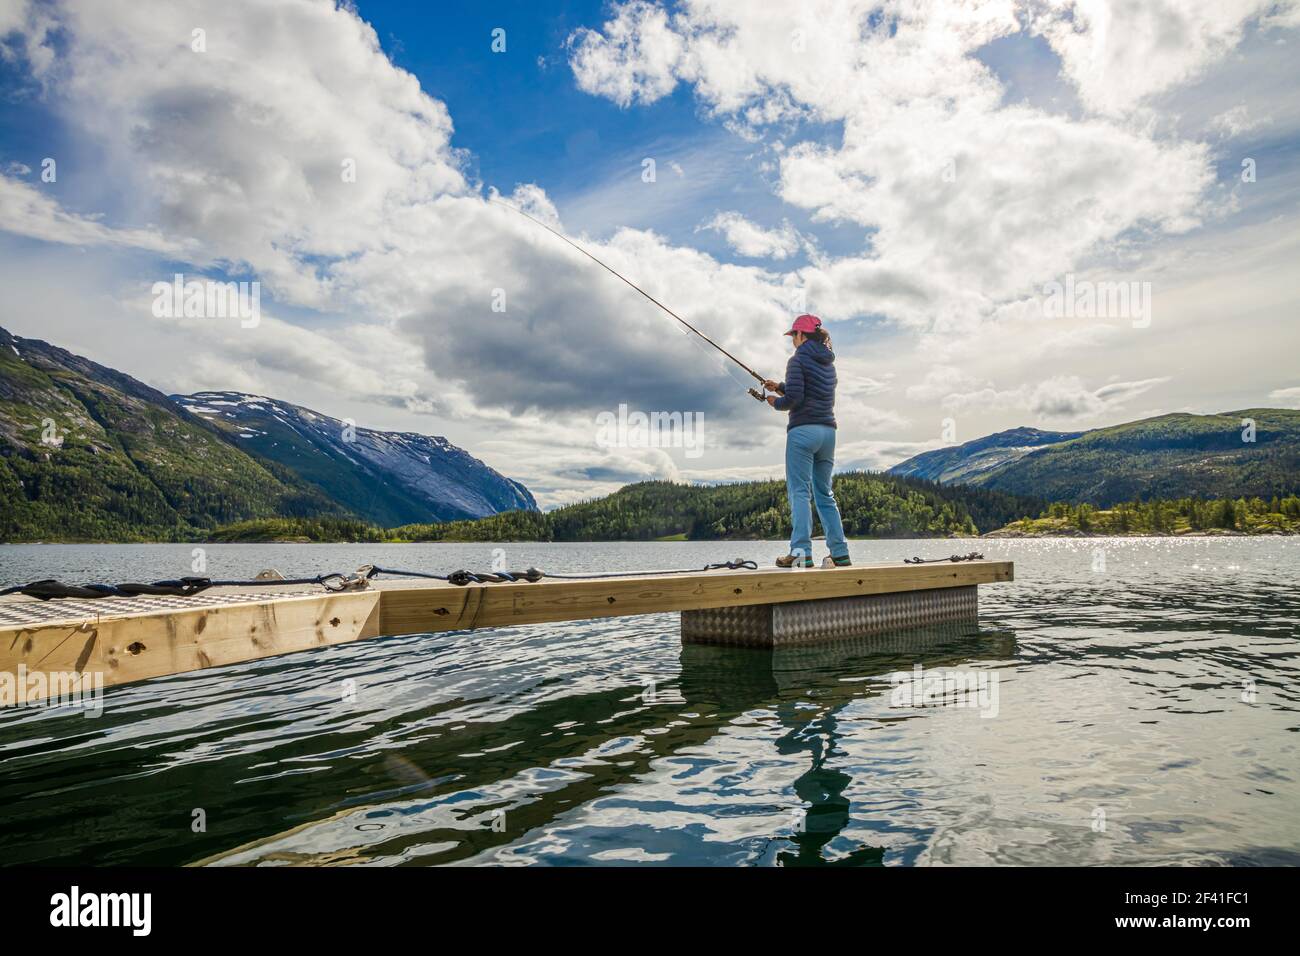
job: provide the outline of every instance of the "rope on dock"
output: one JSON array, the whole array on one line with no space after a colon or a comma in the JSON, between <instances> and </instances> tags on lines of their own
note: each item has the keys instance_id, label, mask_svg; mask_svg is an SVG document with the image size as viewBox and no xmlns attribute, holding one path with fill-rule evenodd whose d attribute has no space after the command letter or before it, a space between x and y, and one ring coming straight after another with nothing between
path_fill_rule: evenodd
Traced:
<instances>
[{"instance_id":1,"label":"rope on dock","mask_svg":"<svg viewBox=\"0 0 1300 956\"><path fill-rule=\"evenodd\" d=\"M535 582L544 578L578 580L660 575L697 573L715 570L757 570L758 564L751 560L737 558L730 561L709 564L702 567L676 569L563 574L543 571L533 566L522 572L497 571L493 572L474 572L459 570L445 576L426 573L368 566L359 569L358 574L363 574L368 579L378 574L384 574L442 580L461 587L471 583L500 583Z\"/></svg>"},{"instance_id":2,"label":"rope on dock","mask_svg":"<svg viewBox=\"0 0 1300 956\"><path fill-rule=\"evenodd\" d=\"M349 575L335 572L311 577L287 579L278 575L247 580L216 580L204 577L185 577L148 583L137 583L68 585L51 578L0 590L0 596L19 594L43 600L71 598L84 599L96 599L110 597L133 597L148 595L190 597L214 587L257 587L318 584L328 591L358 590L367 587L366 582L355 575Z\"/></svg>"},{"instance_id":3,"label":"rope on dock","mask_svg":"<svg viewBox=\"0 0 1300 956\"><path fill-rule=\"evenodd\" d=\"M913 564L971 561L984 559L983 553L971 552L965 555L955 555L945 558L940 558L924 559L920 557L907 558L903 559L905 564Z\"/></svg>"},{"instance_id":4,"label":"rope on dock","mask_svg":"<svg viewBox=\"0 0 1300 956\"><path fill-rule=\"evenodd\" d=\"M59 599L91 600L112 597L167 596L190 597L214 587L262 587L292 585L319 585L332 593L367 589L371 580L381 574L444 581L457 586L491 583L534 583L544 578L582 579L694 573L723 569L757 569L756 562L737 558L731 561L709 564L702 568L574 574L555 574L531 567L521 572L473 572L461 569L446 575L366 565L353 574L332 573L300 578L285 578L276 571L265 571L253 580L216 580L205 577L185 577L146 583L137 583L68 585L51 578L0 590L0 596L19 594L45 601Z\"/></svg>"},{"instance_id":5,"label":"rope on dock","mask_svg":"<svg viewBox=\"0 0 1300 956\"><path fill-rule=\"evenodd\" d=\"M268 570L251 580L216 580L205 577L185 577L146 583L137 583L68 585L54 579L41 580L0 590L0 596L19 594L45 601L59 599L99 599L109 597L169 596L190 597L214 587L263 588L270 586L318 585L330 592L365 590L378 574L443 581L456 586L501 583L536 583L544 578L578 580L699 573L717 570L758 570L757 562L736 558L728 561L713 563L701 567L640 571L589 572L570 574L547 572L532 566L521 572L502 571L476 572L462 569L443 575L425 572L365 565L352 574L337 572L310 577L286 578L275 571ZM908 564L973 561L984 559L982 553L972 552L965 555L928 559L917 557L903 559Z\"/></svg>"}]
</instances>

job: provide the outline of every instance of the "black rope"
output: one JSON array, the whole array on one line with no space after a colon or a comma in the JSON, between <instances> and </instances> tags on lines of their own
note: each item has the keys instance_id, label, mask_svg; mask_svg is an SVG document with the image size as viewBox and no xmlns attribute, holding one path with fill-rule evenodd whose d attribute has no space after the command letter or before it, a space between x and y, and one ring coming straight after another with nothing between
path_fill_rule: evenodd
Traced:
<instances>
[{"instance_id":1,"label":"black rope","mask_svg":"<svg viewBox=\"0 0 1300 956\"><path fill-rule=\"evenodd\" d=\"M757 570L757 562L738 558L730 561L709 564L701 568L689 568L643 571L600 572L592 573L566 574L546 572L532 566L522 572L499 571L495 572L472 572L464 569L455 571L448 575L441 575L372 566L363 569L368 580L379 574L441 580L460 586L475 583L500 583L537 582L544 578L580 580L655 575L682 574L724 569L732 570L741 569Z\"/></svg>"},{"instance_id":2,"label":"black rope","mask_svg":"<svg viewBox=\"0 0 1300 956\"><path fill-rule=\"evenodd\" d=\"M214 587L261 587L317 584L329 591L343 591L355 586L356 577L335 572L311 577L288 579L220 580L203 577L185 577L148 583L137 583L68 585L52 578L0 590L0 596L19 594L43 600L74 598L95 599L110 597L161 596L193 596Z\"/></svg>"},{"instance_id":3,"label":"black rope","mask_svg":"<svg viewBox=\"0 0 1300 956\"><path fill-rule=\"evenodd\" d=\"M531 567L522 572L473 572L462 569L443 575L398 569L392 569L371 565L359 570L358 574L369 580L380 574L446 581L459 587L472 583L516 583L520 581L533 582L540 580L545 574L539 570Z\"/></svg>"},{"instance_id":4,"label":"black rope","mask_svg":"<svg viewBox=\"0 0 1300 956\"><path fill-rule=\"evenodd\" d=\"M913 564L968 561L983 560L984 556L980 553L976 552L971 552L965 555L955 555L945 558L940 558L924 559L920 557L907 558L903 559L904 563Z\"/></svg>"},{"instance_id":5,"label":"black rope","mask_svg":"<svg viewBox=\"0 0 1300 956\"><path fill-rule=\"evenodd\" d=\"M704 571L737 571L741 568L751 571L758 571L758 563L736 557L735 561L721 561L715 564L706 564L702 567L677 567L662 571L609 571L602 574L570 575L558 575L545 572L546 578L557 578L571 580L580 580L588 578L638 578L642 575L692 575Z\"/></svg>"},{"instance_id":6,"label":"black rope","mask_svg":"<svg viewBox=\"0 0 1300 956\"><path fill-rule=\"evenodd\" d=\"M241 580L216 580L205 577L188 577L145 583L67 585L57 580L47 579L0 590L0 595L21 594L41 600L66 599L97 599L109 597L132 597L146 595L190 597L214 587L270 587L290 585L318 585L333 593L363 588L379 574L444 581L457 586L493 583L534 583L545 578L568 579L587 579L695 573L721 569L758 569L755 562L738 558L731 561L710 564L700 568L579 574L557 574L530 567L524 571L473 572L462 569L443 575L368 565L361 568L354 574L332 573L292 579L276 578Z\"/></svg>"},{"instance_id":7,"label":"black rope","mask_svg":"<svg viewBox=\"0 0 1300 956\"><path fill-rule=\"evenodd\" d=\"M617 572L582 574L558 574L547 572L543 575L548 578L569 579L609 578L651 575L684 574L723 569L732 570L740 569L757 570L757 562L737 558L731 561L709 564L701 568L670 569L662 570Z\"/></svg>"}]
</instances>

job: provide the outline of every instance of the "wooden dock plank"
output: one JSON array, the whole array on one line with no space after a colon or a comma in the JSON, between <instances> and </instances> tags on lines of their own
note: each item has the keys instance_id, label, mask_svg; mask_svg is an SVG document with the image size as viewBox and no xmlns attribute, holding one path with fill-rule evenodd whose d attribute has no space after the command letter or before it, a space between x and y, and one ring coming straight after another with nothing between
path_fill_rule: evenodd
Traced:
<instances>
[{"instance_id":1,"label":"wooden dock plank","mask_svg":"<svg viewBox=\"0 0 1300 956\"><path fill-rule=\"evenodd\" d=\"M0 628L0 670L19 675L21 665L28 674L99 673L105 687L151 678L253 660L298 651L379 636L379 591L336 594L293 595L260 602L156 613L134 613L126 616L88 617L76 623Z\"/></svg>"},{"instance_id":2,"label":"wooden dock plank","mask_svg":"<svg viewBox=\"0 0 1300 956\"><path fill-rule=\"evenodd\" d=\"M437 582L383 581L370 590L338 593L299 590L232 604L240 598L229 593L191 598L195 605L141 611L149 602L106 600L71 604L77 615L41 623L0 625L0 676L6 674L102 674L103 687L381 636L590 619L956 587L1013 580L1013 564L1002 560L955 563L874 565L834 569L727 571L577 580L550 578L534 583L455 586ZM58 616L58 602L51 602L40 610Z\"/></svg>"},{"instance_id":3,"label":"wooden dock plank","mask_svg":"<svg viewBox=\"0 0 1300 956\"><path fill-rule=\"evenodd\" d=\"M402 588L385 591L381 607L381 630L390 634L541 623L894 592L1010 581L1013 574L1012 562L982 561L918 565L876 565L844 568L799 570L723 571L671 576L572 580L548 579L532 584L503 584L455 589Z\"/></svg>"}]
</instances>

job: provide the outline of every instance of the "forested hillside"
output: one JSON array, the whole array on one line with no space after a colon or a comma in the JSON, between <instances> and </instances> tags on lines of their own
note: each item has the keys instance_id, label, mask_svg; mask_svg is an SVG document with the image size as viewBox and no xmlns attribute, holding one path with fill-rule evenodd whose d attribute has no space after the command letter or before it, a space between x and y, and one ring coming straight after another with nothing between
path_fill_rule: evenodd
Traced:
<instances>
[{"instance_id":1,"label":"forested hillside","mask_svg":"<svg viewBox=\"0 0 1300 956\"><path fill-rule=\"evenodd\" d=\"M677 537L690 540L737 539L780 539L790 535L790 521L784 481L749 482L707 486L658 481L629 485L607 497L563 507L549 513L515 511L476 520L402 526L382 533L361 524L346 527L307 522L255 522L221 530L220 540L263 540L301 537L311 540L347 540L551 541L652 540ZM1043 501L982 490L946 487L931 482L869 473L848 473L835 476L834 487L849 537L937 537L975 534L1042 511Z\"/></svg>"},{"instance_id":2,"label":"forested hillside","mask_svg":"<svg viewBox=\"0 0 1300 956\"><path fill-rule=\"evenodd\" d=\"M923 453L890 469L890 474L932 476L947 485L958 484L1105 508L1129 500L1197 498L1201 499L1282 497L1300 492L1300 410L1257 408L1206 415L1175 413L1074 434L1015 429L950 448Z\"/></svg>"}]
</instances>

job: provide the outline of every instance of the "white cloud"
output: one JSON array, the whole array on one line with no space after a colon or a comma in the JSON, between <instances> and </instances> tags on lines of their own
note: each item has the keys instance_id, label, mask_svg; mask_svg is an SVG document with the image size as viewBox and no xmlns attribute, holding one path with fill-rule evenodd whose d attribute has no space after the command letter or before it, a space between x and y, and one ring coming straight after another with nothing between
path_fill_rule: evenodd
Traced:
<instances>
[{"instance_id":1,"label":"white cloud","mask_svg":"<svg viewBox=\"0 0 1300 956\"><path fill-rule=\"evenodd\" d=\"M549 496L607 488L598 475L671 476L672 457L607 463L585 424L593 412L627 403L651 410L701 411L742 423L771 412L751 401L713 354L630 290L537 226L483 198L464 176L446 108L385 57L372 30L348 8L321 1L283 6L268 0L236 0L218 5L189 1L152 9L133 3L50 4L59 43L45 30L9 36L6 51L35 65L24 49L51 57L41 73L50 101L100 165L96 178L80 183L79 202L114 208L114 225L67 210L38 186L5 178L0 184L0 227L45 242L151 252L198 266L218 265L262 280L264 316L258 330L158 324L133 296L171 273L133 276L115 310L117 332L149 344L128 353L155 356L152 370L131 359L129 368L168 390L238 387L312 405L339 417L444 431ZM643 231L621 230L606 243L583 240L596 253L661 297L680 305L720 342L774 373L783 361L784 287L762 270L731 266ZM523 184L508 201L557 226L558 212L542 187ZM749 429L719 429L718 447L754 443ZM90 335L58 343L102 357L106 348ZM207 32L207 53L189 48L190 29L201 21ZM192 357L185 364L155 358L169 349ZM664 157L681 180L691 163ZM356 182L345 181L345 160L355 160ZM505 312L493 311L496 289L504 293ZM585 466L590 484L575 483Z\"/></svg>"},{"instance_id":2,"label":"white cloud","mask_svg":"<svg viewBox=\"0 0 1300 956\"><path fill-rule=\"evenodd\" d=\"M49 69L54 60L53 51L46 43L56 24L54 19L42 5L32 0L4 0L0 5L0 60L12 63L26 61L34 78L42 78Z\"/></svg>"},{"instance_id":3,"label":"white cloud","mask_svg":"<svg viewBox=\"0 0 1300 956\"><path fill-rule=\"evenodd\" d=\"M680 36L669 27L667 14L660 6L638 1L620 7L617 17L606 24L601 32L581 28L567 41L571 51L570 63L579 87L589 93L604 96L626 107L634 102L651 103L671 93L677 82L675 73L685 46Z\"/></svg>"},{"instance_id":4,"label":"white cloud","mask_svg":"<svg viewBox=\"0 0 1300 956\"><path fill-rule=\"evenodd\" d=\"M979 380L967 372L953 366L937 365L929 370L921 382L906 389L907 400L920 402L941 400L953 394L972 389L979 385Z\"/></svg>"},{"instance_id":5,"label":"white cloud","mask_svg":"<svg viewBox=\"0 0 1300 956\"><path fill-rule=\"evenodd\" d=\"M836 448L837 470L860 470L883 471L915 455L943 446L945 443L937 437L927 441L910 441L868 440L838 443Z\"/></svg>"},{"instance_id":6,"label":"white cloud","mask_svg":"<svg viewBox=\"0 0 1300 956\"><path fill-rule=\"evenodd\" d=\"M1032 385L1026 384L1010 390L1001 390L988 386L966 392L954 392L943 396L941 402L944 407L955 411L996 408L1023 410L1039 419L1050 421L1068 421L1094 419L1123 408L1127 401L1169 381L1167 376L1136 381L1111 383L1095 389L1087 387L1078 376L1058 375Z\"/></svg>"},{"instance_id":7,"label":"white cloud","mask_svg":"<svg viewBox=\"0 0 1300 956\"><path fill-rule=\"evenodd\" d=\"M800 246L800 236L787 220L780 229L767 230L753 222L737 211L721 212L699 228L714 231L723 235L730 246L741 255L752 258L770 258L779 260L787 258L797 252Z\"/></svg>"},{"instance_id":8,"label":"white cloud","mask_svg":"<svg viewBox=\"0 0 1300 956\"><path fill-rule=\"evenodd\" d=\"M1240 41L1247 23L1271 12L1278 25L1297 15L1294 3L1267 0L1051 0L1048 12L1034 19L1034 29L1042 33L1061 58L1063 72L1077 85L1081 98L1092 109L1105 114L1121 114L1134 109L1146 99L1199 76L1210 65L1224 58Z\"/></svg>"},{"instance_id":9,"label":"white cloud","mask_svg":"<svg viewBox=\"0 0 1300 956\"><path fill-rule=\"evenodd\" d=\"M1091 419L1121 409L1127 401L1169 381L1168 377L1110 383L1091 389L1076 375L1056 375L1033 384L1028 383L1009 389L1001 389L969 372L950 365L934 365L921 381L905 390L908 401L922 403L934 403L947 410L957 412L987 411L993 409L1024 411L1039 418L1053 420L1074 420Z\"/></svg>"},{"instance_id":10,"label":"white cloud","mask_svg":"<svg viewBox=\"0 0 1300 956\"><path fill-rule=\"evenodd\" d=\"M469 192L450 141L453 126L443 104L424 93L413 76L391 65L373 30L347 9L328 3L281 4L244 0L215 4L190 1L155 5L128 3L66 3L55 6L62 43L44 77L69 121L103 152L101 180L126 199L136 216L149 215L169 235L196 239L212 257L247 264L282 299L313 307L339 307L346 295L328 264L386 250L392 242L410 242L438 224L430 205L442 196ZM190 31L201 21L206 32L206 52L193 51Z\"/></svg>"},{"instance_id":11,"label":"white cloud","mask_svg":"<svg viewBox=\"0 0 1300 956\"><path fill-rule=\"evenodd\" d=\"M1245 104L1239 104L1219 114L1210 121L1210 127L1220 132L1223 137L1232 138L1267 125L1269 121L1267 117L1255 118Z\"/></svg>"},{"instance_id":12,"label":"white cloud","mask_svg":"<svg viewBox=\"0 0 1300 956\"><path fill-rule=\"evenodd\" d=\"M849 360L837 358L836 368L844 378L837 386L837 398L865 398L891 391L893 387L889 382L877 380L864 373Z\"/></svg>"},{"instance_id":13,"label":"white cloud","mask_svg":"<svg viewBox=\"0 0 1300 956\"><path fill-rule=\"evenodd\" d=\"M1280 407L1289 408L1296 408L1300 409L1300 386L1294 387L1275 389L1269 393L1269 399Z\"/></svg>"},{"instance_id":14,"label":"white cloud","mask_svg":"<svg viewBox=\"0 0 1300 956\"><path fill-rule=\"evenodd\" d=\"M29 186L6 180L1 198L9 230L47 240L131 244L195 261L221 261L256 275L277 305L362 315L369 324L415 343L442 391L459 388L481 407L560 414L652 401L711 411L732 400L737 387L679 335L672 321L537 226L484 200L464 177L447 109L384 56L374 31L349 9L322 1L285 6L266 0L237 0L217 5L188 0L156 9L125 3L56 5L61 43L45 82L58 91L57 106L105 157L104 192L125 207L122 220L156 220L156 226L110 228L67 212ZM719 340L759 361L780 361L781 287L767 272L726 266L691 249L670 247L654 234L625 230L592 250L663 297L710 305L691 314ZM559 223L555 208L540 186L522 185L510 200L548 222ZM206 31L206 53L189 48L190 29L201 20Z\"/></svg>"},{"instance_id":15,"label":"white cloud","mask_svg":"<svg viewBox=\"0 0 1300 956\"><path fill-rule=\"evenodd\" d=\"M1291 29L1300 28L1300 4L1281 2L1272 5L1270 12L1261 18L1260 23L1265 28Z\"/></svg>"},{"instance_id":16,"label":"white cloud","mask_svg":"<svg viewBox=\"0 0 1300 956\"><path fill-rule=\"evenodd\" d=\"M571 63L580 87L623 104L654 101L684 81L707 110L737 125L770 132L779 160L778 196L821 222L850 223L862 229L871 251L809 268L800 273L822 312L833 318L877 310L914 327L966 327L1028 289L1075 266L1082 258L1130 233L1181 233L1199 224L1212 174L1208 149L1201 143L1156 138L1150 131L1103 117L1079 119L1003 102L1003 86L976 55L987 43L1021 30L1023 16L1011 2L976 5L893 2L722 4L700 0L683 4L673 16L640 2L619 6L601 32L583 31L573 37ZM840 124L838 141L812 129L801 138L793 119ZM1058 24L1059 12L1038 21L1041 29Z\"/></svg>"},{"instance_id":17,"label":"white cloud","mask_svg":"<svg viewBox=\"0 0 1300 956\"><path fill-rule=\"evenodd\" d=\"M121 229L108 226L97 219L66 211L38 185L0 175L0 221L6 231L44 241L79 246L123 246L163 253L175 257L200 255L198 243L170 238L153 229Z\"/></svg>"}]
</instances>

